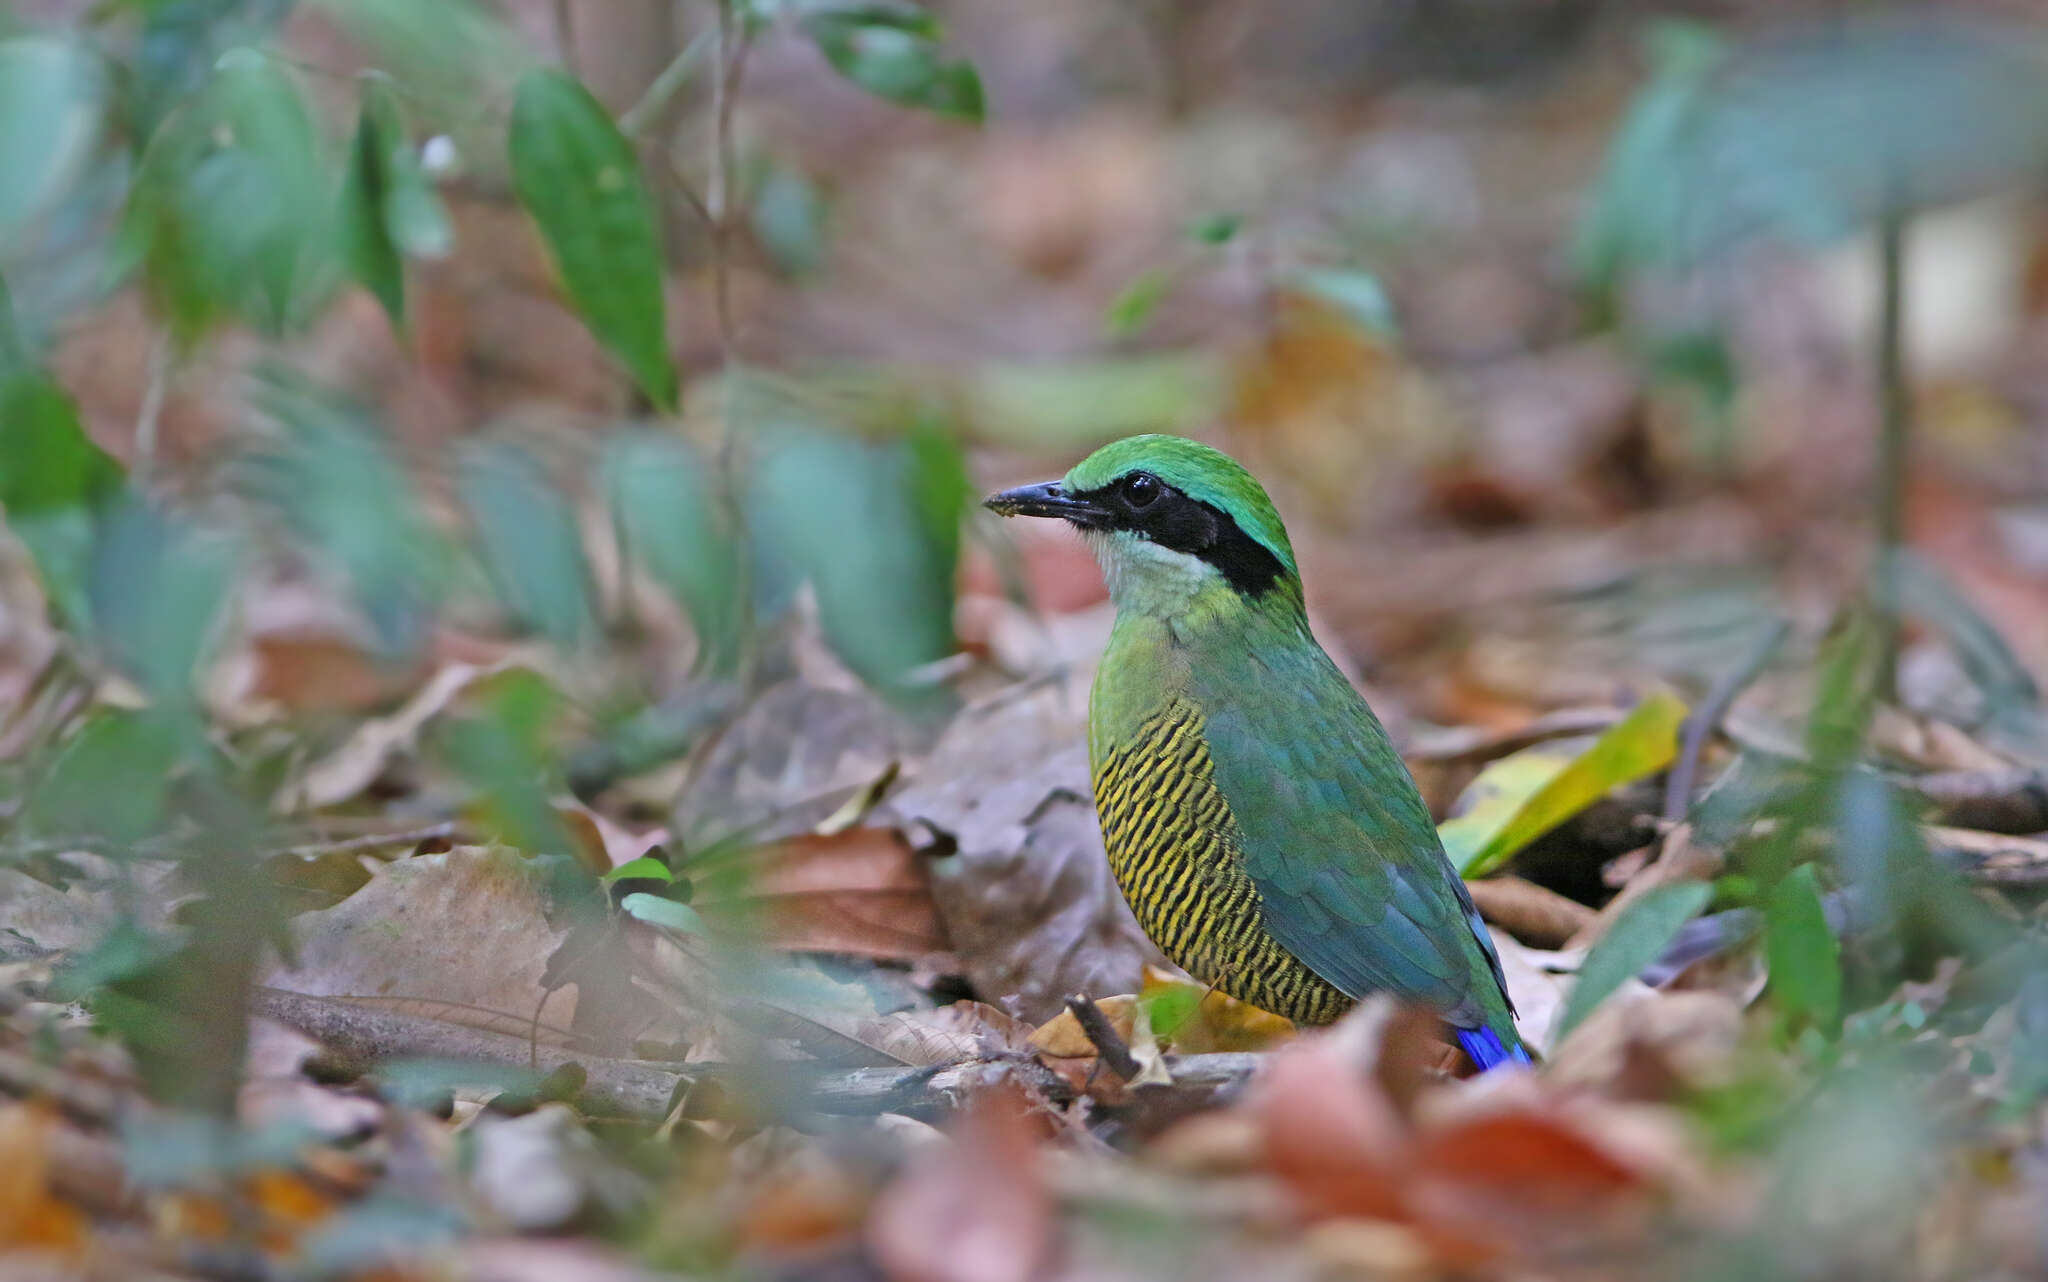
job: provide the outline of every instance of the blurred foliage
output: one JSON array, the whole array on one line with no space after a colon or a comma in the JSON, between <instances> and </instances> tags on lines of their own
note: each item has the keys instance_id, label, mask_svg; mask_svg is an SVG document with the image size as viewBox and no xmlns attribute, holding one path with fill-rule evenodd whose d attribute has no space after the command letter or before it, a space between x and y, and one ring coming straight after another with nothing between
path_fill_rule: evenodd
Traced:
<instances>
[{"instance_id":1,"label":"blurred foliage","mask_svg":"<svg viewBox=\"0 0 2048 1282\"><path fill-rule=\"evenodd\" d=\"M121 0L49 32L6 18L0 61L0 505L56 629L30 708L0 800L0 865L53 886L112 885L119 926L62 959L51 988L126 1046L164 1112L122 1136L132 1178L169 1185L272 1165L304 1137L232 1124L251 990L293 914L347 895L371 876L346 836L302 859L289 779L339 760L349 781L319 821L427 820L521 849L559 943L541 986L633 1001L619 936L627 916L687 942L767 931L803 888L749 894L771 856L753 837L609 862L614 836L573 803L619 788L618 809L643 817L737 743L809 788L808 721L778 740L748 720L777 681L821 666L808 627L831 649L830 708L924 729L952 707L968 439L1070 454L1124 431L1205 429L1233 404L1233 365L1166 339L1171 304L1255 286L1256 310L1304 297L1339 323L1328 369L1273 365L1288 390L1415 365L1396 339L1419 322L1384 235L1326 244L1255 212L1177 192L1158 256L1111 256L1110 286L1067 313L1116 344L1109 355L1034 336L1003 360L917 371L801 368L766 342L758 364L725 275L743 260L776 289L810 290L874 220L844 167L786 153L785 121L735 142L717 95L748 91L744 61L773 40L802 51L799 71L962 128L989 110L981 73L952 49L935 7L842 0L709 0L684 7L693 35L642 102L619 116L573 68L545 65L492 5L465 0ZM1693 1123L1755 1157L1774 1195L1760 1228L1711 1262L1716 1271L1821 1277L1750 1261L1853 1255L1852 1227L1900 1216L1923 1189L1928 1041L1951 1037L2014 1110L2048 1090L2038 924L1992 908L1938 859L1907 790L1872 762L1882 683L1870 619L1845 616L1820 658L1804 736L1777 755L1744 749L1687 818L1727 871L1636 897L1584 956L1556 1024L1578 1030L1696 926L1754 941L1767 969L1753 1063L1682 1101ZM1720 317L1656 299L1747 247L1818 244L2035 175L2048 155L2048 98L2036 41L1983 22L1854 17L1820 31L1758 41L1684 24L1657 30L1647 81L1613 138L1569 255L1593 319L1725 427L1746 389ZM500 197L510 219L483 235L534 234L541 287L557 287L614 380L542 425L519 388L478 414L483 431L407 433L354 385L376 358L316 351L312 336L361 315L449 385L471 376L428 306L473 206ZM1483 769L1442 839L1466 875L1494 873L1603 800L1674 765L1689 703L1653 690L1603 732L1501 754ZM1928 563L1883 562L1898 601L1946 641L1993 727L2038 730L2040 689L1998 630ZM52 351L80 314L126 291L145 301L129 340L154 350L133 434L97 444ZM303 1245L309 1267L340 1272L460 1231L460 1215L378 1193ZM755 1035L786 1034L797 988L872 1018L911 965L743 977ZM1136 1010L1180 1046L1263 1046L1275 1029L1184 984L1150 981ZM218 374L233 420L211 455L166 466L153 435L171 381ZM274 584L314 585L346 659L323 668L294 627L258 619L252 599ZM294 9L317 13L361 47L369 69L342 73L297 61L279 31ZM790 823L842 868L915 864L895 837L847 855L834 819ZM1379 461L1378 385L1338 402L1352 472ZM433 1104L475 1069L385 1065L386 1099ZM1890 1163L1813 1246L1797 1227L1874 1163ZM698 1133L673 1125L634 1160L668 1171ZM1953 962L1968 972L1939 1010L1905 994ZM834 913L900 892L888 882L814 892ZM1138 36L1172 46L1188 14L1151 6ZM852 824L897 775L862 765ZM853 1064L904 1057L832 1028ZM217 661L228 648L260 673L229 694ZM530 1109L544 1092L518 1073L497 1084ZM1058 232L1092 213L1030 211ZM1079 273L1055 242L1041 274ZM1249 444L1285 454L1288 424ZM1081 173L1060 198L1116 184ZM891 197L930 197L891 169ZM316 675L262 683L297 658Z\"/></svg>"}]
</instances>

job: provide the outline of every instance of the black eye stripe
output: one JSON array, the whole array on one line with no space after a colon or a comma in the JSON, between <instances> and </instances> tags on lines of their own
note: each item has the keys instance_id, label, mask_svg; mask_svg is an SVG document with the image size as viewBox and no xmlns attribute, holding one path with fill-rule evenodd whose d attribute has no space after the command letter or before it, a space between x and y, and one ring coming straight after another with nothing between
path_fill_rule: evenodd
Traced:
<instances>
[{"instance_id":1,"label":"black eye stripe","mask_svg":"<svg viewBox=\"0 0 2048 1282\"><path fill-rule=\"evenodd\" d=\"M1248 596L1257 596L1272 588L1286 572L1276 555L1246 533L1225 511L1192 497L1146 473L1131 473L1101 488L1074 495L1099 507L1107 516L1095 524L1100 528L1132 531L1168 549L1193 555L1215 566L1235 589ZM1157 493L1141 502L1132 502L1131 485L1140 476L1153 483Z\"/></svg>"}]
</instances>

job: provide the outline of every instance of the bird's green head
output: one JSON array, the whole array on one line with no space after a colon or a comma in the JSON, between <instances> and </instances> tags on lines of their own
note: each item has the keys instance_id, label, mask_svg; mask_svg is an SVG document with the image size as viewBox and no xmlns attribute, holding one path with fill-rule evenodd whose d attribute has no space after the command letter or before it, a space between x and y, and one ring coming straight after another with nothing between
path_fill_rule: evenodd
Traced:
<instances>
[{"instance_id":1,"label":"bird's green head","mask_svg":"<svg viewBox=\"0 0 2048 1282\"><path fill-rule=\"evenodd\" d=\"M1281 519L1259 482L1235 460L1206 445L1180 437L1150 434L1126 438L1099 448L1058 481L1006 490L987 499L986 506L1003 515L1057 517L1072 523L1090 539L1119 609L1170 615L1223 590L1242 600L1300 600L1295 558Z\"/></svg>"}]
</instances>

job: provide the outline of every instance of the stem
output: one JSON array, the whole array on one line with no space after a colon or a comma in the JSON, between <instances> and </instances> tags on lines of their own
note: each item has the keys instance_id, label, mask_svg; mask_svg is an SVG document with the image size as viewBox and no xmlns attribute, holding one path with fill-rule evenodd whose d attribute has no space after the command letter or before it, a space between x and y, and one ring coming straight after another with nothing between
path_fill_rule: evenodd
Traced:
<instances>
[{"instance_id":1,"label":"stem","mask_svg":"<svg viewBox=\"0 0 2048 1282\"><path fill-rule=\"evenodd\" d=\"M1896 208L1880 223L1881 306L1878 331L1877 371L1881 418L1876 486L1874 592L1879 631L1876 689L1880 698L1895 698L1901 628L1898 565L1905 542L1904 505L1911 409L1903 351L1905 214Z\"/></svg>"},{"instance_id":2,"label":"stem","mask_svg":"<svg viewBox=\"0 0 2048 1282\"><path fill-rule=\"evenodd\" d=\"M134 461L131 470L138 486L145 486L155 465L161 416L166 397L171 361L170 342L166 334L159 333L149 350L147 381L138 414L134 440Z\"/></svg>"},{"instance_id":3,"label":"stem","mask_svg":"<svg viewBox=\"0 0 2048 1282\"><path fill-rule=\"evenodd\" d=\"M578 63L575 27L571 0L553 0L553 22L556 34L559 54L564 69L574 76L578 74L577 69Z\"/></svg>"},{"instance_id":4,"label":"stem","mask_svg":"<svg viewBox=\"0 0 2048 1282\"><path fill-rule=\"evenodd\" d=\"M741 498L745 465L734 402L740 360L731 306L729 238L734 203L735 159L733 116L751 38L742 23L735 23L734 0L716 0L717 19L712 108L714 129L705 204L711 244L714 300L721 358L720 383L720 439L717 461L727 532L736 553L734 561L737 629L734 639L740 650L742 688L752 684L752 560L746 545L747 524Z\"/></svg>"},{"instance_id":5,"label":"stem","mask_svg":"<svg viewBox=\"0 0 2048 1282\"><path fill-rule=\"evenodd\" d=\"M636 136L647 128L694 75L710 47L710 41L706 34L701 34L688 43L646 89L638 101L619 118L619 128L630 137Z\"/></svg>"}]
</instances>

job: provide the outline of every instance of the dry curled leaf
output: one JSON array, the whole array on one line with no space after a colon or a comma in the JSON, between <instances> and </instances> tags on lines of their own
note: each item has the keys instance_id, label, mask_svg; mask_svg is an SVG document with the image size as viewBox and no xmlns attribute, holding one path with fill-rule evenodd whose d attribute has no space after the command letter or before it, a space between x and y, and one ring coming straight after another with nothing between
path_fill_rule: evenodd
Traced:
<instances>
[{"instance_id":1,"label":"dry curled leaf","mask_svg":"<svg viewBox=\"0 0 2048 1282\"><path fill-rule=\"evenodd\" d=\"M922 1149L877 1203L868 1224L868 1243L877 1263L893 1282L1025 1282L1038 1277L1052 1250L1056 1211L1045 1180L1039 1147L1043 1132L1026 1099L1013 1090L986 1091L952 1130L951 1142Z\"/></svg>"}]
</instances>

